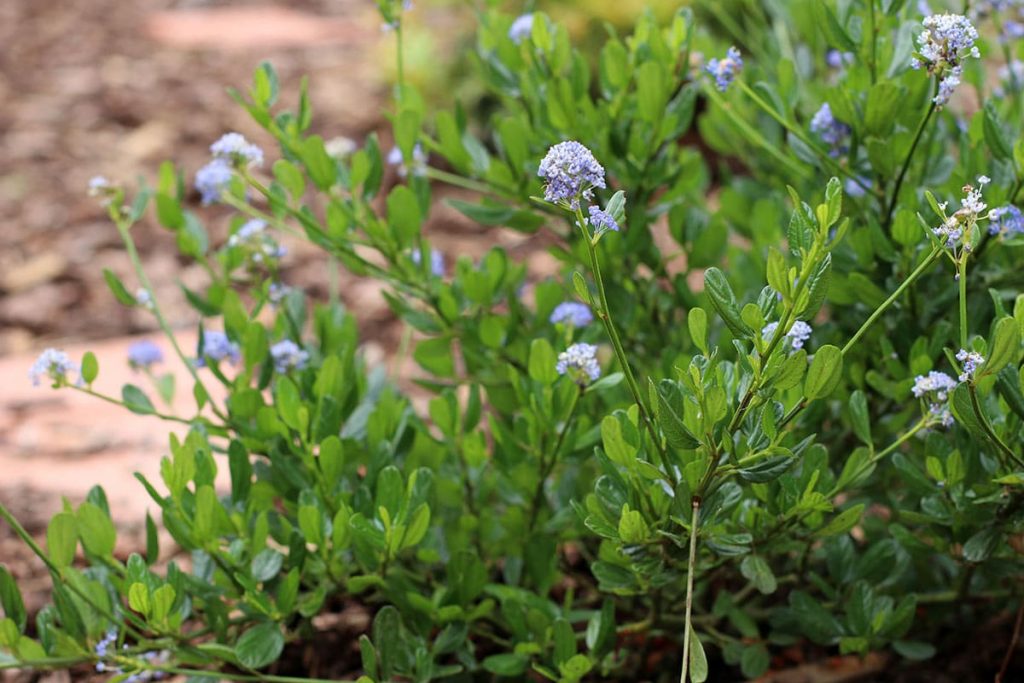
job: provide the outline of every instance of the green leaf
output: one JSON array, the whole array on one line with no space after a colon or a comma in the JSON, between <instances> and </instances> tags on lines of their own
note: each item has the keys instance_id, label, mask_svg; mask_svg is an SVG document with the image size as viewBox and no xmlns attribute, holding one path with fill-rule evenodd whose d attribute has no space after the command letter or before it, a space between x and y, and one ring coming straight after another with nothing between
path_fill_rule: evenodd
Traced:
<instances>
[{"instance_id":1,"label":"green leaf","mask_svg":"<svg viewBox=\"0 0 1024 683\"><path fill-rule=\"evenodd\" d=\"M601 424L601 432L602 440L605 451L612 462L628 468L633 467L637 451L636 447L626 442L622 430L622 424L615 415L606 415Z\"/></svg>"},{"instance_id":2,"label":"green leaf","mask_svg":"<svg viewBox=\"0 0 1024 683\"><path fill-rule=\"evenodd\" d=\"M707 331L707 313L701 307L696 307L689 310L687 321L690 335L696 345L705 356L709 354Z\"/></svg>"},{"instance_id":3,"label":"green leaf","mask_svg":"<svg viewBox=\"0 0 1024 683\"><path fill-rule=\"evenodd\" d=\"M808 399L815 399L827 397L837 386L841 378L843 361L840 349L832 345L825 345L817 350L809 368L805 380L805 388L804 392Z\"/></svg>"},{"instance_id":4,"label":"green leaf","mask_svg":"<svg viewBox=\"0 0 1024 683\"><path fill-rule=\"evenodd\" d=\"M70 512L60 512L52 518L47 529L47 547L49 558L58 569L66 568L73 562L78 539L75 518Z\"/></svg>"},{"instance_id":5,"label":"green leaf","mask_svg":"<svg viewBox=\"0 0 1024 683\"><path fill-rule=\"evenodd\" d=\"M413 357L419 365L428 371L440 377L450 377L454 375L454 363L450 341L444 336L425 340L417 344Z\"/></svg>"},{"instance_id":6,"label":"green leaf","mask_svg":"<svg viewBox=\"0 0 1024 683\"><path fill-rule=\"evenodd\" d=\"M104 268L103 271L103 277L108 287L116 298L122 305L129 306L134 306L138 303L136 299L128 290L121 280L109 269Z\"/></svg>"},{"instance_id":7,"label":"green leaf","mask_svg":"<svg viewBox=\"0 0 1024 683\"><path fill-rule=\"evenodd\" d=\"M769 594L774 592L777 588L777 581L775 576L765 559L761 556L752 554L745 557L742 561L740 567L741 574L751 582L757 590L763 594Z\"/></svg>"},{"instance_id":8,"label":"green leaf","mask_svg":"<svg viewBox=\"0 0 1024 683\"><path fill-rule=\"evenodd\" d=\"M868 410L866 395L860 390L856 390L851 395L849 402L849 407L852 426L854 432L860 440L870 447L872 442L870 418Z\"/></svg>"},{"instance_id":9,"label":"green leaf","mask_svg":"<svg viewBox=\"0 0 1024 683\"><path fill-rule=\"evenodd\" d=\"M88 502L84 502L78 507L76 523L79 536L86 551L101 558L107 558L112 556L116 541L116 529L109 516L95 504Z\"/></svg>"},{"instance_id":10,"label":"green leaf","mask_svg":"<svg viewBox=\"0 0 1024 683\"><path fill-rule=\"evenodd\" d=\"M963 557L967 562L978 563L985 561L996 549L1003 540L1003 535L1000 529L994 528L985 528L975 534L963 544Z\"/></svg>"},{"instance_id":11,"label":"green leaf","mask_svg":"<svg viewBox=\"0 0 1024 683\"><path fill-rule=\"evenodd\" d=\"M485 225L500 226L506 226L524 232L534 232L547 221L544 217L530 211L497 204L476 204L448 198L445 202L472 220Z\"/></svg>"},{"instance_id":12,"label":"green leaf","mask_svg":"<svg viewBox=\"0 0 1024 683\"><path fill-rule=\"evenodd\" d=\"M488 671L492 673L504 676L520 676L525 673L530 659L524 655L511 653L506 653L487 656L482 663L484 668Z\"/></svg>"},{"instance_id":13,"label":"green leaf","mask_svg":"<svg viewBox=\"0 0 1024 683\"><path fill-rule=\"evenodd\" d=\"M551 384L559 377L556 368L556 356L549 342L543 338L536 338L531 342L529 358L529 375L532 380L546 385Z\"/></svg>"},{"instance_id":14,"label":"green leaf","mask_svg":"<svg viewBox=\"0 0 1024 683\"><path fill-rule=\"evenodd\" d=\"M981 370L982 374L994 374L1012 362L1015 362L1019 354L1021 341L1019 325L1014 318L1008 316L1001 319L996 323L992 341L988 352L988 356Z\"/></svg>"},{"instance_id":15,"label":"green leaf","mask_svg":"<svg viewBox=\"0 0 1024 683\"><path fill-rule=\"evenodd\" d=\"M27 614L21 594L11 573L4 566L0 566L0 605L3 609L5 615L15 623L19 632L24 632L27 621Z\"/></svg>"},{"instance_id":16,"label":"green leaf","mask_svg":"<svg viewBox=\"0 0 1024 683\"><path fill-rule=\"evenodd\" d=\"M893 642L893 649L899 654L905 658L915 661L927 660L934 656L937 651L935 647L929 643L914 641L897 640Z\"/></svg>"},{"instance_id":17,"label":"green leaf","mask_svg":"<svg viewBox=\"0 0 1024 683\"><path fill-rule=\"evenodd\" d=\"M866 504L860 503L844 510L833 518L816 532L816 536L823 537L836 535L844 533L853 528L860 520Z\"/></svg>"},{"instance_id":18,"label":"green leaf","mask_svg":"<svg viewBox=\"0 0 1024 683\"><path fill-rule=\"evenodd\" d=\"M748 337L751 333L742 321L735 296L724 274L716 266L705 270L704 281L705 291L719 315L734 334L740 337Z\"/></svg>"},{"instance_id":19,"label":"green leaf","mask_svg":"<svg viewBox=\"0 0 1024 683\"><path fill-rule=\"evenodd\" d=\"M889 81L882 81L873 85L869 90L865 110L865 128L867 135L880 137L884 138L889 135L897 118L896 112L902 103L901 96L901 88Z\"/></svg>"},{"instance_id":20,"label":"green leaf","mask_svg":"<svg viewBox=\"0 0 1024 683\"><path fill-rule=\"evenodd\" d=\"M126 407L134 413L143 415L152 414L156 412L154 407L151 401L141 389L131 384L127 384L122 387L122 399Z\"/></svg>"},{"instance_id":21,"label":"green leaf","mask_svg":"<svg viewBox=\"0 0 1024 683\"><path fill-rule=\"evenodd\" d=\"M266 622L257 625L246 631L239 639L235 647L235 653L240 663L247 668L259 669L277 660L284 648L284 638L277 624L270 622Z\"/></svg>"},{"instance_id":22,"label":"green leaf","mask_svg":"<svg viewBox=\"0 0 1024 683\"><path fill-rule=\"evenodd\" d=\"M93 352L89 351L84 354L81 364L81 376L83 381L87 384L92 384L98 375L98 361Z\"/></svg>"},{"instance_id":23,"label":"green leaf","mask_svg":"<svg viewBox=\"0 0 1024 683\"><path fill-rule=\"evenodd\" d=\"M423 217L415 194L407 185L397 185L387 197L387 211L389 223L393 230L399 244L406 245L411 244L415 238L419 236Z\"/></svg>"},{"instance_id":24,"label":"green leaf","mask_svg":"<svg viewBox=\"0 0 1024 683\"><path fill-rule=\"evenodd\" d=\"M689 676L692 683L703 683L707 680L709 673L708 663L704 649L700 639L696 631L691 631Z\"/></svg>"},{"instance_id":25,"label":"green leaf","mask_svg":"<svg viewBox=\"0 0 1024 683\"><path fill-rule=\"evenodd\" d=\"M663 380L661 388L654 386L653 379L649 379L651 386L657 396L657 414L658 422L670 446L674 448L685 450L697 448L700 443L684 424L681 413L682 405L678 411L668 397L669 394L678 395L674 388L674 384L669 380Z\"/></svg>"}]
</instances>

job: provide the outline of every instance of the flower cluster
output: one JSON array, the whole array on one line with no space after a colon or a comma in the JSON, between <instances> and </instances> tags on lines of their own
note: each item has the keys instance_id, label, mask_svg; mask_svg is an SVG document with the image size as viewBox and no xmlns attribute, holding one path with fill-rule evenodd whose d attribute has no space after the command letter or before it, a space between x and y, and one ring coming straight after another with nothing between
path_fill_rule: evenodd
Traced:
<instances>
[{"instance_id":1,"label":"flower cluster","mask_svg":"<svg viewBox=\"0 0 1024 683\"><path fill-rule=\"evenodd\" d=\"M127 356L129 364L134 370L148 370L153 365L163 362L164 358L161 350L156 344L149 340L140 340L130 345L127 352Z\"/></svg>"},{"instance_id":2,"label":"flower cluster","mask_svg":"<svg viewBox=\"0 0 1024 683\"><path fill-rule=\"evenodd\" d=\"M34 386L39 386L43 377L49 377L57 386L68 382L67 374L79 369L77 364L75 364L65 352L52 348L46 348L38 357L30 369L29 376Z\"/></svg>"},{"instance_id":3,"label":"flower cluster","mask_svg":"<svg viewBox=\"0 0 1024 683\"><path fill-rule=\"evenodd\" d=\"M149 310L153 310L154 304L152 296L147 288L139 287L136 292L135 299L138 306Z\"/></svg>"},{"instance_id":4,"label":"flower cluster","mask_svg":"<svg viewBox=\"0 0 1024 683\"><path fill-rule=\"evenodd\" d=\"M445 273L445 262L443 253L436 249L431 248L430 253L430 270L431 274L437 277L443 277ZM410 257L413 263L418 266L422 263L422 256L420 250L417 248L410 253Z\"/></svg>"},{"instance_id":5,"label":"flower cluster","mask_svg":"<svg viewBox=\"0 0 1024 683\"><path fill-rule=\"evenodd\" d=\"M592 188L606 188L605 171L588 148L576 141L564 141L551 147L540 164L537 175L545 180L545 201L566 206L574 210L578 209L580 198L592 200Z\"/></svg>"},{"instance_id":6,"label":"flower cluster","mask_svg":"<svg viewBox=\"0 0 1024 683\"><path fill-rule=\"evenodd\" d=\"M229 238L227 244L229 248L239 248L244 250L246 256L253 264L260 265L267 263L272 263L287 255L287 249L276 242L266 231L267 224L259 219L251 219L245 223L233 234Z\"/></svg>"},{"instance_id":7,"label":"flower cluster","mask_svg":"<svg viewBox=\"0 0 1024 683\"><path fill-rule=\"evenodd\" d=\"M404 156L400 148L396 146L391 149L387 158L387 163L393 166L397 166L399 176L405 178L410 172L415 176L424 176L426 172L428 158L421 145L416 142L412 152L412 162L411 167L405 163Z\"/></svg>"},{"instance_id":8,"label":"flower cluster","mask_svg":"<svg viewBox=\"0 0 1024 683\"><path fill-rule=\"evenodd\" d=\"M850 127L834 118L829 104L827 102L822 104L811 120L810 125L811 132L818 134L821 140L830 147L830 156L834 158L839 156L847 151L846 141L851 132Z\"/></svg>"},{"instance_id":9,"label":"flower cluster","mask_svg":"<svg viewBox=\"0 0 1024 683\"><path fill-rule=\"evenodd\" d=\"M286 339L272 345L270 349L270 353L274 363L275 371L280 374L285 374L292 370L300 370L305 368L308 362L309 354L297 344L291 340Z\"/></svg>"},{"instance_id":10,"label":"flower cluster","mask_svg":"<svg viewBox=\"0 0 1024 683\"><path fill-rule=\"evenodd\" d=\"M802 348L812 333L812 329L806 322L797 320L793 323L785 335L784 343L788 344L789 349L792 353ZM770 341L774 336L778 328L779 322L770 322L761 330L762 338L766 341Z\"/></svg>"},{"instance_id":11,"label":"flower cluster","mask_svg":"<svg viewBox=\"0 0 1024 683\"><path fill-rule=\"evenodd\" d=\"M108 206L113 200L117 193L117 187L112 184L106 177L99 175L90 179L88 186L88 192L89 196L99 198L101 206Z\"/></svg>"},{"instance_id":12,"label":"flower cluster","mask_svg":"<svg viewBox=\"0 0 1024 683\"><path fill-rule=\"evenodd\" d=\"M268 299L271 305L277 306L290 294L293 288L278 282L272 282L268 288Z\"/></svg>"},{"instance_id":13,"label":"flower cluster","mask_svg":"<svg viewBox=\"0 0 1024 683\"><path fill-rule=\"evenodd\" d=\"M224 135L210 146L213 159L197 171L194 184L201 194L203 204L207 205L219 201L224 190L232 180L234 168L243 168L262 165L264 156L262 149L246 140L241 134L233 132Z\"/></svg>"},{"instance_id":14,"label":"flower cluster","mask_svg":"<svg viewBox=\"0 0 1024 683\"><path fill-rule=\"evenodd\" d=\"M574 327L584 327L593 321L593 316L589 307L584 304L570 301L571 302L564 302L555 307L548 320L553 324L564 323Z\"/></svg>"},{"instance_id":15,"label":"flower cluster","mask_svg":"<svg viewBox=\"0 0 1024 683\"><path fill-rule=\"evenodd\" d=\"M999 235L1003 237L1008 237L1024 233L1024 215L1018 207L1011 204L992 209L989 213L990 224L989 225L989 233L993 235Z\"/></svg>"},{"instance_id":16,"label":"flower cluster","mask_svg":"<svg viewBox=\"0 0 1024 683\"><path fill-rule=\"evenodd\" d=\"M955 252L961 247L966 251L970 252L971 248L970 238L972 229L988 206L982 199L982 190L991 180L986 176L978 176L978 188L968 185L962 187L965 195L961 202L961 208L948 217L944 219L942 225L932 230L933 234L941 240L945 247ZM939 207L945 211L946 203L942 203Z\"/></svg>"},{"instance_id":17,"label":"flower cluster","mask_svg":"<svg viewBox=\"0 0 1024 683\"><path fill-rule=\"evenodd\" d=\"M104 660L112 655L111 649L117 641L118 635L116 629L109 629L104 636L94 647L94 653L99 660L95 666L95 670L100 673L111 673L117 675L125 674L125 669L120 666L111 666ZM150 669L140 669L122 679L126 683L143 683L154 680L161 680L167 675L163 672ZM170 654L166 651L149 651L142 654L142 658L151 665L165 664ZM122 649L127 650L129 645L124 644Z\"/></svg>"},{"instance_id":18,"label":"flower cluster","mask_svg":"<svg viewBox=\"0 0 1024 683\"><path fill-rule=\"evenodd\" d=\"M241 356L240 349L237 343L231 341L224 332L216 331L204 331L201 346L197 353L196 367L205 367L207 358L217 363L226 359L233 364L238 362Z\"/></svg>"},{"instance_id":19,"label":"flower cluster","mask_svg":"<svg viewBox=\"0 0 1024 683\"><path fill-rule=\"evenodd\" d=\"M530 36L532 31L534 16L532 13L527 13L516 18L511 25L508 32L508 36L515 44L520 44Z\"/></svg>"},{"instance_id":20,"label":"flower cluster","mask_svg":"<svg viewBox=\"0 0 1024 683\"><path fill-rule=\"evenodd\" d=\"M968 351L965 349L960 349L956 355L956 359L962 363L962 371L959 377L960 382L967 382L973 379L979 366L983 364L985 360L983 356L979 353L974 351Z\"/></svg>"},{"instance_id":21,"label":"flower cluster","mask_svg":"<svg viewBox=\"0 0 1024 683\"><path fill-rule=\"evenodd\" d=\"M916 377L912 390L914 396L924 400L928 403L930 413L944 426L951 426L953 418L947 406L950 393L957 387L957 382L945 373L937 371L931 371L926 375L920 375Z\"/></svg>"},{"instance_id":22,"label":"flower cluster","mask_svg":"<svg viewBox=\"0 0 1024 683\"><path fill-rule=\"evenodd\" d=\"M596 236L608 231L619 231L620 229L613 216L609 213L596 206L592 205L588 207L589 219L589 223L592 227Z\"/></svg>"},{"instance_id":23,"label":"flower cluster","mask_svg":"<svg viewBox=\"0 0 1024 683\"><path fill-rule=\"evenodd\" d=\"M708 61L705 65L704 70L715 79L716 88L721 92L725 92L736 76L743 69L743 62L741 54L738 49L734 47L730 47L727 52L725 57L720 59L714 58Z\"/></svg>"},{"instance_id":24,"label":"flower cluster","mask_svg":"<svg viewBox=\"0 0 1024 683\"><path fill-rule=\"evenodd\" d=\"M826 55L826 62L829 67L833 69L839 69L853 63L854 59L854 54L851 52L842 52L835 48L827 50Z\"/></svg>"},{"instance_id":25,"label":"flower cluster","mask_svg":"<svg viewBox=\"0 0 1024 683\"><path fill-rule=\"evenodd\" d=\"M937 14L926 17L923 22L925 29L918 37L918 51L912 59L911 66L915 69L925 68L929 74L940 77L939 89L933 101L940 106L945 105L960 82L963 71L963 61L969 57L980 58L980 53L974 42L978 39L978 32L966 16L955 14Z\"/></svg>"},{"instance_id":26,"label":"flower cluster","mask_svg":"<svg viewBox=\"0 0 1024 683\"><path fill-rule=\"evenodd\" d=\"M600 377L601 371L596 355L598 348L595 344L577 343L570 346L558 356L556 366L557 372L562 375L567 375L580 386L585 386Z\"/></svg>"}]
</instances>

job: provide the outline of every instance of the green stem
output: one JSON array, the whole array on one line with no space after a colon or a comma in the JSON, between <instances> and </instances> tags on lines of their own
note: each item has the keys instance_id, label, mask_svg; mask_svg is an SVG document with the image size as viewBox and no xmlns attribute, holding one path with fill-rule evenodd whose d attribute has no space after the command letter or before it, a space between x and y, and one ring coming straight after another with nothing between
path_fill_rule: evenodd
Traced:
<instances>
[{"instance_id":1,"label":"green stem","mask_svg":"<svg viewBox=\"0 0 1024 683\"><path fill-rule=\"evenodd\" d=\"M891 225L892 217L899 195L899 193L915 151L927 124L937 107L934 97L926 113L919 123L916 130L910 147L901 167L893 188L892 194L885 212L883 227L886 233L888 233Z\"/></svg>"},{"instance_id":2,"label":"green stem","mask_svg":"<svg viewBox=\"0 0 1024 683\"><path fill-rule=\"evenodd\" d=\"M693 598L694 575L696 564L696 550L698 517L701 500L695 496L692 500L692 511L690 533L685 610L683 656L680 683L686 683L690 656L690 646L692 627L691 621Z\"/></svg>"},{"instance_id":3,"label":"green stem","mask_svg":"<svg viewBox=\"0 0 1024 683\"><path fill-rule=\"evenodd\" d=\"M559 432L549 457L545 457L545 453L541 452L541 464L539 480L533 496L527 528L528 535L534 528L543 498L544 486L558 461L558 457L566 435L572 423L583 392L583 386L575 393L569 412Z\"/></svg>"},{"instance_id":4,"label":"green stem","mask_svg":"<svg viewBox=\"0 0 1024 683\"><path fill-rule=\"evenodd\" d=\"M704 93L719 106L734 124L746 137L766 151L770 155L774 157L794 175L802 179L806 177L807 169L794 161L779 150L777 146L770 143L735 111L731 103L725 101L713 86L704 86Z\"/></svg>"},{"instance_id":5,"label":"green stem","mask_svg":"<svg viewBox=\"0 0 1024 683\"><path fill-rule=\"evenodd\" d=\"M194 364L184 353L179 344L177 339L162 312L156 298L152 285L143 267L133 239L129 233L129 227L123 219L113 214L116 226L128 253L133 268L139 281L150 297L151 309L162 331L171 344L174 351L186 368L195 383L200 387L208 399L208 403L216 416L224 423L228 422L226 415L222 413L199 376Z\"/></svg>"},{"instance_id":6,"label":"green stem","mask_svg":"<svg viewBox=\"0 0 1024 683\"><path fill-rule=\"evenodd\" d=\"M859 340L887 309L891 305L902 295L905 290L941 256L941 249L934 246L932 251L882 304L867 319L844 346L841 351L844 356Z\"/></svg>"},{"instance_id":7,"label":"green stem","mask_svg":"<svg viewBox=\"0 0 1024 683\"><path fill-rule=\"evenodd\" d=\"M589 252L593 273L599 296L601 308L599 316L611 341L618 361L623 370L627 383L639 410L641 419L645 424L668 475L670 483L675 486L674 470L670 469L670 464L665 450L632 370L611 315L597 253L581 209L577 208L575 212L577 222Z\"/></svg>"},{"instance_id":8,"label":"green stem","mask_svg":"<svg viewBox=\"0 0 1024 683\"><path fill-rule=\"evenodd\" d=\"M870 184L865 184L863 180L822 151L817 143L802 129L796 126L786 118L779 113L742 80L736 80L740 88L752 101L786 130L800 140L811 149L816 152L823 163L835 172L846 177L868 193L873 192Z\"/></svg>"},{"instance_id":9,"label":"green stem","mask_svg":"<svg viewBox=\"0 0 1024 683\"><path fill-rule=\"evenodd\" d=\"M959 315L959 340L961 349L966 349L968 341L967 304L967 261L965 252L958 263L957 274L958 285Z\"/></svg>"},{"instance_id":10,"label":"green stem","mask_svg":"<svg viewBox=\"0 0 1024 683\"><path fill-rule=\"evenodd\" d=\"M94 391L90 388L78 386L73 384L67 384L66 386L79 392L104 401L131 410L124 402L111 396ZM162 420L193 426L193 421L173 415L165 414L154 411L147 414L158 418Z\"/></svg>"},{"instance_id":11,"label":"green stem","mask_svg":"<svg viewBox=\"0 0 1024 683\"><path fill-rule=\"evenodd\" d=\"M869 32L871 44L869 63L870 75L870 81L873 86L877 80L877 34L876 15L875 0L868 0L869 10Z\"/></svg>"}]
</instances>

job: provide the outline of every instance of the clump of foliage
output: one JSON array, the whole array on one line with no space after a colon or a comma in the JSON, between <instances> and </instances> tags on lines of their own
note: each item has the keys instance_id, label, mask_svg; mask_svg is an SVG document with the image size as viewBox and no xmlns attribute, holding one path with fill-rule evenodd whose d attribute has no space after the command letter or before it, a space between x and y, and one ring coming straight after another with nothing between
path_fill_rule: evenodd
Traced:
<instances>
[{"instance_id":1,"label":"clump of foliage","mask_svg":"<svg viewBox=\"0 0 1024 683\"><path fill-rule=\"evenodd\" d=\"M1018 293L1024 221L1016 204L1024 181L1020 70L1008 3L976 3L973 15L918 15L916 5L895 0L771 3L750 14L710 1L697 12L738 44L728 50L683 9L666 26L641 16L631 36L610 35L597 55L580 54L547 16L481 12L475 60L496 107L484 127L473 126L465 110L427 112L420 94L401 79L403 7L380 0L400 52L392 118L396 147L386 154L372 135L353 150L309 134L312 115L304 86L295 110L283 109L273 68L264 64L239 102L280 145L272 154L231 133L212 146L213 160L194 176L204 204L221 204L229 214L191 207L183 172L166 163L154 188L94 182L136 268L138 295L108 272L107 281L122 304L149 308L193 378L194 413L165 414L135 385L113 398L133 412L182 423L155 481L139 480L160 511L159 522L192 561L161 561L157 521L147 517L147 552L121 559L103 489L54 516L39 548L3 507L1 513L44 560L54 580L53 602L30 623L11 575L0 569L0 667L56 667L87 663L138 682L176 673L211 679L294 681L272 669L288 644L314 638L316 616L350 600L373 610L373 624L359 640L359 681L434 680L706 680L711 660L753 678L766 671L775 648L808 643L847 654L890 649L910 660L930 657L945 630L1021 598L1024 383L1021 348L1024 300ZM429 405L418 411L387 376L361 357L356 320L336 302L312 301L280 279L279 233L306 238L351 273L384 282L392 310L408 327ZM442 183L474 191L478 200L448 202L478 224L554 234L564 278L526 284L526 268L496 246L479 260L437 252L421 229ZM202 320L195 355L178 345L135 253L131 228L150 214L176 235L181 253L203 265L210 282L187 296ZM97 361L48 350L32 372L62 390L96 393ZM211 244L202 216L231 221L227 243ZM150 369L160 350L135 348L131 363ZM399 183L385 187L388 164L398 167ZM211 383L223 384L227 399L214 401ZM151 372L161 396L173 387ZM226 467L231 488L214 486Z\"/></svg>"}]
</instances>

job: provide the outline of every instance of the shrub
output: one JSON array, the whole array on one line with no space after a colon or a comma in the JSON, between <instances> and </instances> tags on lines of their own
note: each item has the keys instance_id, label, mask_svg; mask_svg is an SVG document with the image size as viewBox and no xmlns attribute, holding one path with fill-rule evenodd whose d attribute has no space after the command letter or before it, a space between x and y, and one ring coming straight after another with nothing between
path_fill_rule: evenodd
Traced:
<instances>
[{"instance_id":1,"label":"shrub","mask_svg":"<svg viewBox=\"0 0 1024 683\"><path fill-rule=\"evenodd\" d=\"M104 273L121 304L148 307L192 373L196 411L186 416L161 413L140 387L126 386L119 400L129 411L187 424L187 436L171 438L158 483L138 478L161 512L162 525L191 561L161 557L155 520L146 518L147 552L120 559L103 490L54 516L40 549L2 506L0 512L47 563L54 599L30 624L11 574L0 571L0 667L55 667L86 663L139 681L174 672L201 678L291 681L272 668L287 645L315 637L315 616L353 600L373 611L372 626L359 639L361 681L535 679L582 680L707 679L710 659L752 678L766 671L775 648L795 644L854 654L889 648L909 659L928 658L948 629L1020 595L1024 299L1016 294L1024 223L1015 204L1024 181L1024 143L1017 138L1022 98L1014 44L991 33L1009 26L1007 14L920 17L911 2L771 3L757 16L702 4L702 16L744 45L727 49L702 32L688 9L663 26L644 15L629 38L610 35L597 55L581 55L546 16L481 15L475 60L497 109L478 127L465 109L431 115L400 73L392 116L396 148L385 153L374 136L343 154L309 132L312 115L304 87L294 111L281 108L274 69L261 65L247 94L233 95L280 146L267 154L233 132L212 145L213 160L194 176L203 201L232 209L228 242L212 245L181 171L166 163L154 188L94 182L135 266L140 292ZM410 330L429 405L421 411L360 354L356 319L336 303L315 302L280 280L277 233L299 234L352 273L384 282L389 305ZM565 278L526 284L526 267L495 246L479 261L437 253L421 230L439 183L471 189L479 199L447 202L478 224L553 234ZM135 252L131 228L151 211L211 277L205 289L185 292L202 320L195 357L176 344ZM32 371L62 390L93 392L98 362L49 351ZM997 96L987 94L998 47L1010 68ZM401 7L387 2L381 9L395 31L401 64ZM385 186L387 165L400 167L400 183ZM211 383L226 387L226 401L212 400ZM226 466L231 490L213 485Z\"/></svg>"}]
</instances>

